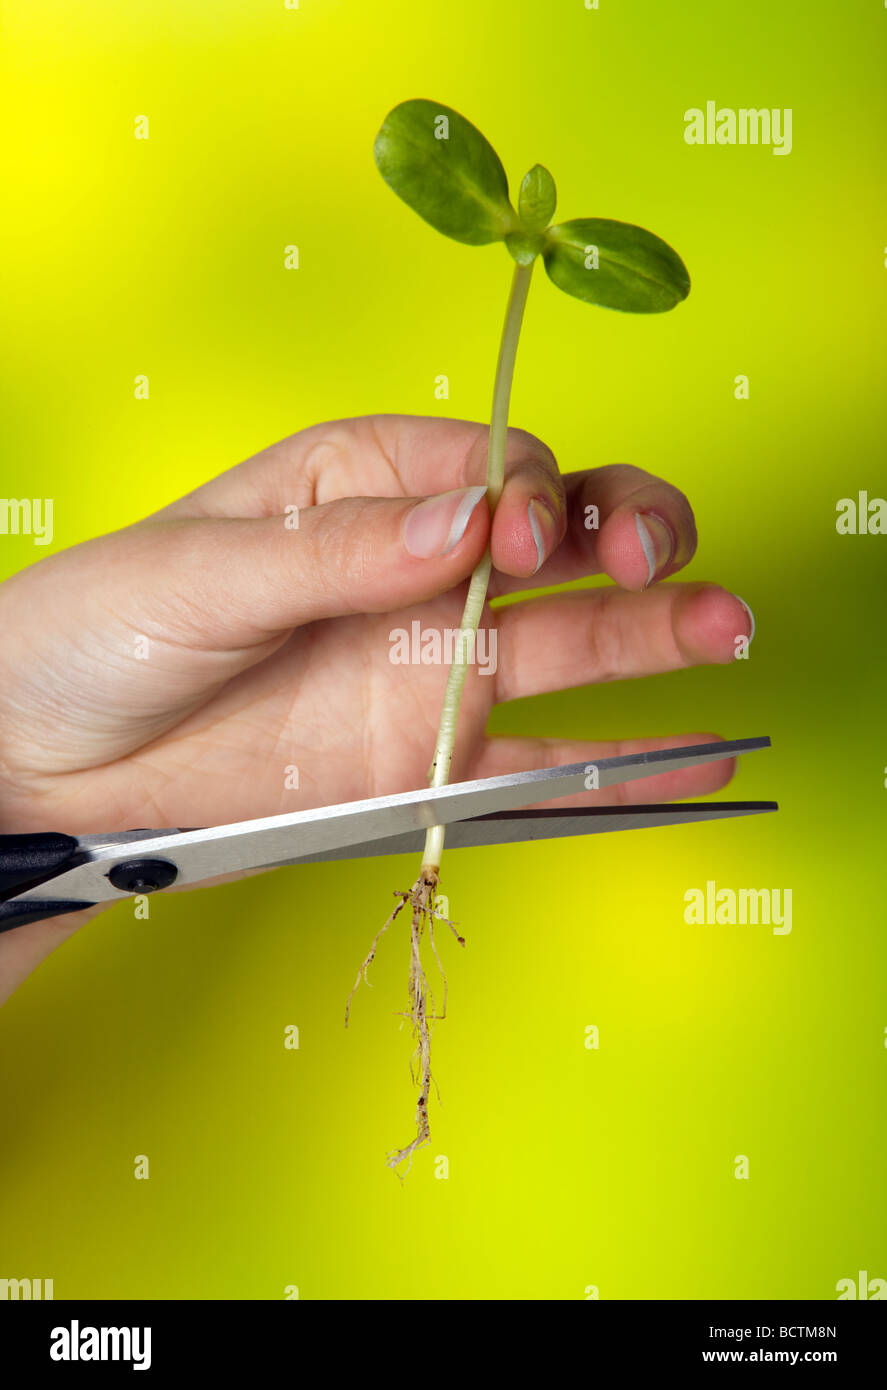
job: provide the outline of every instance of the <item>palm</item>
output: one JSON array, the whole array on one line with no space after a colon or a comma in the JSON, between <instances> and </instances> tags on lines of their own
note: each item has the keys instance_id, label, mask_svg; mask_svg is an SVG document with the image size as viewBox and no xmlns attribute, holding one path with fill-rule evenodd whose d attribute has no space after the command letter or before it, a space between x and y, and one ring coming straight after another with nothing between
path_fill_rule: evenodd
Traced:
<instances>
[{"instance_id":1,"label":"palm","mask_svg":"<svg viewBox=\"0 0 887 1390\"><path fill-rule=\"evenodd\" d=\"M177 766L190 769L185 781L170 784L171 802L163 805L171 822L204 823L209 818L233 820L322 804L331 804L424 785L436 738L446 667L391 664L389 633L419 619L424 627L457 627L462 599L460 590L419 608L331 620L295 630L274 656L236 680L163 741L154 754L172 775ZM460 715L460 767L467 768L482 736L493 698L493 678L470 676Z\"/></svg>"}]
</instances>

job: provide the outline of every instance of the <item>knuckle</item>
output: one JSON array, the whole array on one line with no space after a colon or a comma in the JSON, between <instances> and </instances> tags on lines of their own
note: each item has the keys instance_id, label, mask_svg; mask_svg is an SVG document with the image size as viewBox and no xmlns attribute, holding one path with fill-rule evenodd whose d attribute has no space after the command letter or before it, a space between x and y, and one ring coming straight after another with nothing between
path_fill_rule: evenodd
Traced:
<instances>
[{"instance_id":1,"label":"knuckle","mask_svg":"<svg viewBox=\"0 0 887 1390\"><path fill-rule=\"evenodd\" d=\"M588 646L591 666L595 683L611 682L619 678L623 670L624 647L623 636L623 626L614 607L618 592L605 589L601 589L595 603L589 606L588 621Z\"/></svg>"},{"instance_id":2,"label":"knuckle","mask_svg":"<svg viewBox=\"0 0 887 1390\"><path fill-rule=\"evenodd\" d=\"M653 481L659 481L653 474L637 465L622 462L618 462L606 466L606 470L612 479L617 480L627 496L648 485Z\"/></svg>"},{"instance_id":3,"label":"knuckle","mask_svg":"<svg viewBox=\"0 0 887 1390\"><path fill-rule=\"evenodd\" d=\"M508 430L507 450L509 454L521 456L521 460L540 467L557 472L557 463L553 451L537 436L518 427L511 426Z\"/></svg>"},{"instance_id":4,"label":"knuckle","mask_svg":"<svg viewBox=\"0 0 887 1390\"><path fill-rule=\"evenodd\" d=\"M372 571L377 527L369 523L364 513L370 499L347 498L332 505L317 507L312 526L313 552L310 563L315 574L322 573L324 586L351 604L360 604L363 586Z\"/></svg>"}]
</instances>

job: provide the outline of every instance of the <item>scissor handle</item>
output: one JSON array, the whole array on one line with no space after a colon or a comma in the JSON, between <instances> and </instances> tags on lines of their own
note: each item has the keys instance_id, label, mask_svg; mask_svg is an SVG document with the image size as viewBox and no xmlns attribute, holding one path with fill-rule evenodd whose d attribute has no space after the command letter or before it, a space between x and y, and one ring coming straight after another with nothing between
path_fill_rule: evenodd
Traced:
<instances>
[{"instance_id":1,"label":"scissor handle","mask_svg":"<svg viewBox=\"0 0 887 1390\"><path fill-rule=\"evenodd\" d=\"M0 932L50 917L79 910L94 904L86 902L67 900L8 900L12 893L32 885L36 886L53 877L74 855L79 847L76 838L53 832L41 832L29 834L0 835Z\"/></svg>"},{"instance_id":2,"label":"scissor handle","mask_svg":"<svg viewBox=\"0 0 887 1390\"><path fill-rule=\"evenodd\" d=\"M12 890L31 880L40 880L55 873L78 850L78 841L70 836L52 832L0 835L0 898L8 897Z\"/></svg>"}]
</instances>

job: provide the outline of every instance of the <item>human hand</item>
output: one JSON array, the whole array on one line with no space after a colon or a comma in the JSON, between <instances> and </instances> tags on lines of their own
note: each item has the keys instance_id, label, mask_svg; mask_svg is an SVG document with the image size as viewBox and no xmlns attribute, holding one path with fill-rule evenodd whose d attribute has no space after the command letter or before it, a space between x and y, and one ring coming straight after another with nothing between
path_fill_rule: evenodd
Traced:
<instances>
[{"instance_id":1,"label":"human hand","mask_svg":"<svg viewBox=\"0 0 887 1390\"><path fill-rule=\"evenodd\" d=\"M56 554L16 575L0 588L0 834L52 829L75 835L135 827L218 824L423 786L438 724L446 665L393 665L391 634L419 620L423 631L458 629L467 581L491 534L483 493L488 427L454 420L380 416L316 425L275 445L136 525ZM484 613L499 634L496 674L469 673L461 709L453 781L713 739L712 734L610 743L554 739L489 738L484 731L494 703L547 691L733 659L736 637L753 630L746 605L718 586L696 583L646 588L687 564L696 547L690 504L674 486L622 464L560 476L551 452L531 434L510 430L505 488L492 524L492 596L604 572L620 586L538 598ZM0 1001L62 940L100 908L0 934ZM598 801L683 798L713 792L731 779L734 763L728 760L602 791ZM587 508L599 508L599 530L585 529Z\"/></svg>"}]
</instances>

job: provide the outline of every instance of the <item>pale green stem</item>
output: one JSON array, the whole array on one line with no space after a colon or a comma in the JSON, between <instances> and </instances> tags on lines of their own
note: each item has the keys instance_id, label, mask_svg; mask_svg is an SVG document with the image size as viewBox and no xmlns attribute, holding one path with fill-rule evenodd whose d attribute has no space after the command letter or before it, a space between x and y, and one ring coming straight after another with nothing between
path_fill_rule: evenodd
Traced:
<instances>
[{"instance_id":1,"label":"pale green stem","mask_svg":"<svg viewBox=\"0 0 887 1390\"><path fill-rule=\"evenodd\" d=\"M487 496L491 520L503 488L509 404L518 340L534 262L515 266L499 351L493 396L487 468ZM429 775L430 786L434 787L447 785L453 754L459 709L470 659L475 649L476 635L482 614L491 572L491 559L489 545L472 575L461 621L454 659L449 671L434 756ZM439 871L445 836L444 826L434 826L427 831L422 870Z\"/></svg>"}]
</instances>

